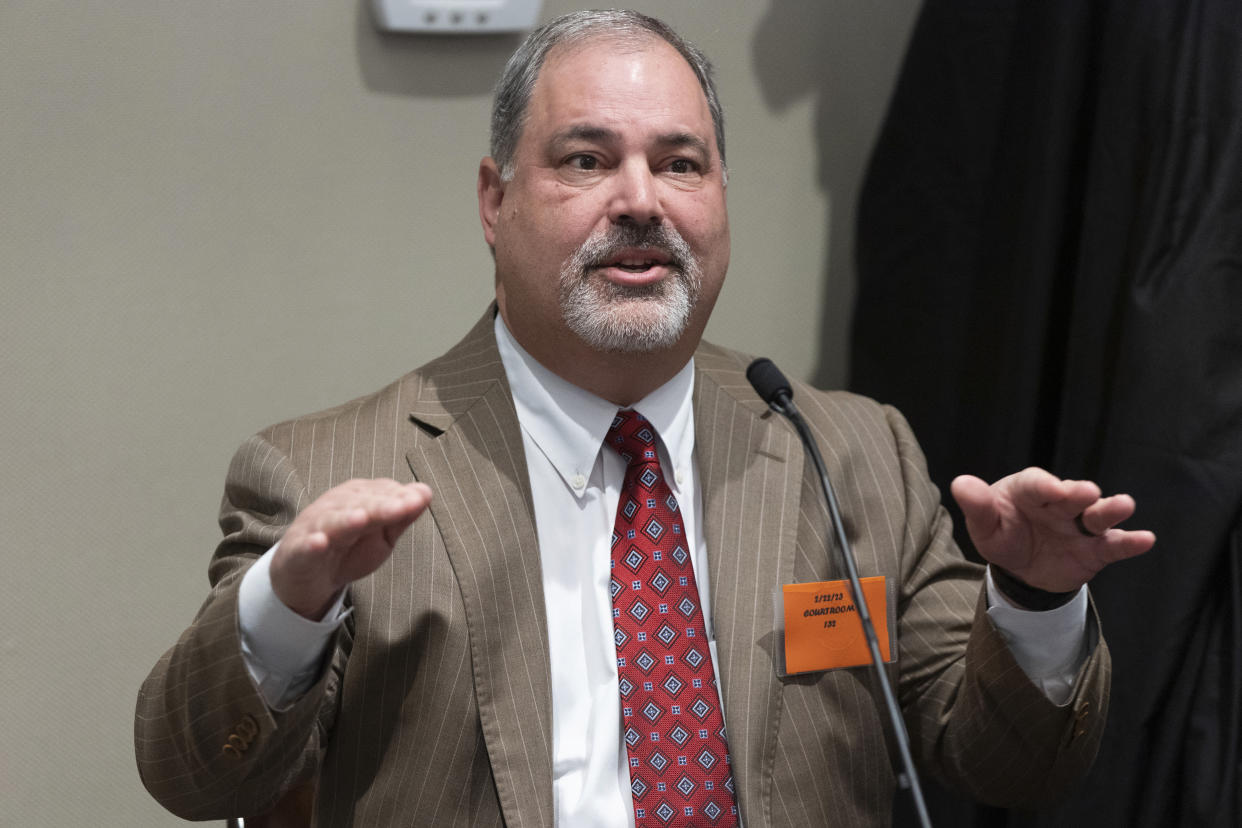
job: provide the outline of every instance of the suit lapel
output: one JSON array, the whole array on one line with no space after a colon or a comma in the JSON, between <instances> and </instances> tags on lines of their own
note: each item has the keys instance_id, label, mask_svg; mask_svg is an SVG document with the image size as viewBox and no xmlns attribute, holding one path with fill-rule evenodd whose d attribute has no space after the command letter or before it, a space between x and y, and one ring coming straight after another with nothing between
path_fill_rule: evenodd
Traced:
<instances>
[{"instance_id":1,"label":"suit lapel","mask_svg":"<svg viewBox=\"0 0 1242 828\"><path fill-rule=\"evenodd\" d=\"M457 347L427 367L411 418L420 427L414 447L406 456L416 477L433 487L432 511L461 591L469 634L476 701L497 791L506 825L549 825L553 822L550 663L540 560L521 434L492 331L490 312Z\"/></svg>"},{"instance_id":2,"label":"suit lapel","mask_svg":"<svg viewBox=\"0 0 1242 828\"><path fill-rule=\"evenodd\" d=\"M442 536L461 591L469 633L476 702L506 825L548 825L553 823L550 662L540 560L520 428L493 335L490 311L460 344L424 370L410 418L420 427L407 458L415 475L436 492L430 509ZM735 357L706 344L696 354L695 408L696 444L711 587L712 614L737 795L749 826L770 825L771 782L781 710L781 685L775 674L775 589L792 581L803 457L795 436L753 394Z\"/></svg>"},{"instance_id":3,"label":"suit lapel","mask_svg":"<svg viewBox=\"0 0 1242 828\"><path fill-rule=\"evenodd\" d=\"M791 429L778 420L753 393L735 356L705 344L696 355L695 415L696 448L704 506L702 519L708 554L712 612L729 741L738 799L748 826L770 825L771 786L782 700L782 685L776 676L775 657L780 644L774 632L775 592L780 584L792 582L803 463L801 448Z\"/></svg>"}]
</instances>

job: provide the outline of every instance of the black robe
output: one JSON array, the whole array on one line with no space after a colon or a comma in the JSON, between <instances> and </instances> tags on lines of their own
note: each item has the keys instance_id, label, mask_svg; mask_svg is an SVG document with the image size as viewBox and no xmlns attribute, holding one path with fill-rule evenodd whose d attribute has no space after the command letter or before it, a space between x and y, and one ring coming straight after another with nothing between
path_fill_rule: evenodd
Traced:
<instances>
[{"instance_id":1,"label":"black robe","mask_svg":"<svg viewBox=\"0 0 1242 828\"><path fill-rule=\"evenodd\" d=\"M1130 526L1155 530L1158 546L1144 557L1110 566L1091 583L1115 666L1109 728L1094 771L1077 794L1032 816L968 811L960 803L940 802L933 816L946 825L1242 826L1242 125L1242 3L1235 0L928 0L924 6L861 193L857 242L858 287L851 347L851 388L901 407L920 437L942 491L955 474L969 472L991 480L1030 464L1136 496L1140 508Z\"/></svg>"}]
</instances>

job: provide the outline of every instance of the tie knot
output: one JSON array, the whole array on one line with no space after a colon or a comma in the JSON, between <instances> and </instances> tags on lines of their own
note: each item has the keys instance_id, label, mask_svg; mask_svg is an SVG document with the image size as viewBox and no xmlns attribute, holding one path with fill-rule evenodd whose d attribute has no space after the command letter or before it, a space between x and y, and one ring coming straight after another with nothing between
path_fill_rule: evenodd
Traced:
<instances>
[{"instance_id":1,"label":"tie knot","mask_svg":"<svg viewBox=\"0 0 1242 828\"><path fill-rule=\"evenodd\" d=\"M648 463L659 465L655 430L643 416L634 410L627 409L618 411L606 436L605 443L618 453L629 466Z\"/></svg>"}]
</instances>

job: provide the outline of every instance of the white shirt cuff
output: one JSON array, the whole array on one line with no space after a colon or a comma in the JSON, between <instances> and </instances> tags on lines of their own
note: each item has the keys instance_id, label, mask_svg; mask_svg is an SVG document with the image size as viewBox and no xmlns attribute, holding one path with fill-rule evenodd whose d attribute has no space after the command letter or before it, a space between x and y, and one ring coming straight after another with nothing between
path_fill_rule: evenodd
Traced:
<instances>
[{"instance_id":1,"label":"white shirt cuff","mask_svg":"<svg viewBox=\"0 0 1242 828\"><path fill-rule=\"evenodd\" d=\"M1019 608L1009 601L995 584L989 566L986 576L988 615L1008 645L1016 661L1033 683L1041 689L1050 700L1059 705L1067 703L1072 693L1076 675L1089 654L1087 627L1088 593L1085 585L1066 605L1045 611L1032 611Z\"/></svg>"},{"instance_id":2,"label":"white shirt cuff","mask_svg":"<svg viewBox=\"0 0 1242 828\"><path fill-rule=\"evenodd\" d=\"M276 596L271 584L269 566L278 543L255 562L245 574L239 588L239 622L243 660L252 678L270 708L279 711L288 708L313 685L319 676L323 656L335 630L350 611L343 608L345 593L344 589L320 622L306 619L289 608Z\"/></svg>"}]
</instances>

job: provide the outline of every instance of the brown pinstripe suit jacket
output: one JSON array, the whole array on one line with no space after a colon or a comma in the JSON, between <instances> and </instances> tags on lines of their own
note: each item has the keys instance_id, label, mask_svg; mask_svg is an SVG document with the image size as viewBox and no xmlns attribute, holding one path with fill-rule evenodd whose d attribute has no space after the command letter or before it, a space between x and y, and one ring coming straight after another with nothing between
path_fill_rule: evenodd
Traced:
<instances>
[{"instance_id":1,"label":"brown pinstripe suit jacket","mask_svg":"<svg viewBox=\"0 0 1242 828\"><path fill-rule=\"evenodd\" d=\"M550 670L539 555L520 431L488 315L449 353L371 396L272 427L244 443L230 467L220 520L225 536L209 566L213 589L192 625L157 664L140 691L136 717L136 749L143 782L168 809L192 819L261 813L293 782L317 772L316 825L541 826L553 824ZM747 826L888 824L894 786L878 695L863 667L781 680L774 668L774 589L778 584L842 577L816 482L792 429L757 400L744 377L745 357L704 343L697 353L694 408L721 682L739 800ZM1095 753L1104 719L1110 666L1102 640L1087 661L1070 704L1058 709L1028 682L982 610L979 568L962 560L914 439L900 414L861 397L796 387L797 398L822 447L863 573L897 580L898 659L890 668L911 734L913 753L924 768L990 802L1035 804L1084 774ZM389 563L351 588L352 616L342 628L321 681L287 712L270 712L253 685L241 660L236 615L237 586L250 562L274 543L299 509L333 485L357 476L423 480L437 493L430 511L402 536Z\"/></svg>"}]
</instances>

